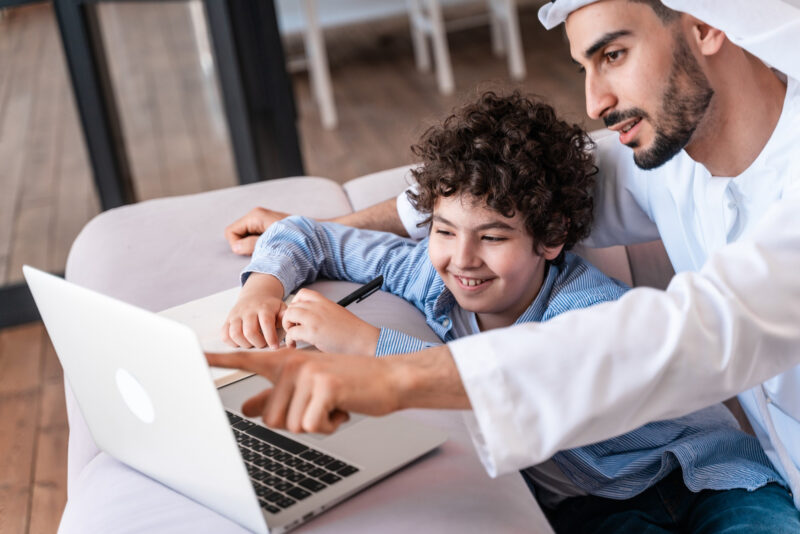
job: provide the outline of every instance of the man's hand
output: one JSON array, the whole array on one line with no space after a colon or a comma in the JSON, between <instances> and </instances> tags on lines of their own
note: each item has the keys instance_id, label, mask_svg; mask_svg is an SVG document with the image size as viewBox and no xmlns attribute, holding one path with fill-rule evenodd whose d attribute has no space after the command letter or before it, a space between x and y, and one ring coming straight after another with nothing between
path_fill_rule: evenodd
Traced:
<instances>
[{"instance_id":1,"label":"man's hand","mask_svg":"<svg viewBox=\"0 0 800 534\"><path fill-rule=\"evenodd\" d=\"M325 352L349 354L375 355L380 330L359 318L344 308L315 291L307 289L300 289L283 315L282 326L286 333L286 346L293 346L298 342L306 342Z\"/></svg>"},{"instance_id":2,"label":"man's hand","mask_svg":"<svg viewBox=\"0 0 800 534\"><path fill-rule=\"evenodd\" d=\"M255 247L255 244L261 234L265 232L267 228L277 221L289 216L289 214L271 210L264 208L258 207L253 209L245 215L228 226L225 230L225 236L233 252L242 255L251 255Z\"/></svg>"},{"instance_id":3,"label":"man's hand","mask_svg":"<svg viewBox=\"0 0 800 534\"><path fill-rule=\"evenodd\" d=\"M349 411L376 416L385 415L400 408L397 382L389 364L378 359L347 355L333 355L293 349L283 349L273 352L241 352L206 355L210 365L215 366L242 369L260 374L272 382L274 386L247 400L242 407L243 413L249 417L261 416L267 426L287 429L293 432L312 432L331 433L349 418Z\"/></svg>"},{"instance_id":4,"label":"man's hand","mask_svg":"<svg viewBox=\"0 0 800 534\"><path fill-rule=\"evenodd\" d=\"M260 415L268 426L287 429L294 432L314 432L331 433L349 418L349 412L380 416L405 408L467 409L471 407L453 359L446 344L415 353L376 358L348 355L336 355L287 348L271 352L206 353L206 358L211 366L241 369L260 374L272 382L274 386L247 400L242 408L246 416L253 417Z\"/></svg>"},{"instance_id":5,"label":"man's hand","mask_svg":"<svg viewBox=\"0 0 800 534\"><path fill-rule=\"evenodd\" d=\"M250 347L277 349L280 344L279 327L287 305L282 301L283 291L283 286L274 276L257 273L252 273L242 289L236 303L229 313L222 327L221 334L223 341L234 347L252 348Z\"/></svg>"}]
</instances>

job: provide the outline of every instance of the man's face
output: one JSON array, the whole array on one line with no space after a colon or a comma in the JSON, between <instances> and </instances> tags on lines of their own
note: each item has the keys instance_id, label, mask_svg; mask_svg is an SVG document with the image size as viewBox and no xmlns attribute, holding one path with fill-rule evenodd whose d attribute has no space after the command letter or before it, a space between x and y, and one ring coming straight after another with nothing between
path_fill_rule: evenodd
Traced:
<instances>
[{"instance_id":1,"label":"man's face","mask_svg":"<svg viewBox=\"0 0 800 534\"><path fill-rule=\"evenodd\" d=\"M511 325L524 312L538 293L542 282L547 258L535 252L533 238L529 235L519 214L512 218L505 217L487 207L484 203L469 196L441 197L434 206L429 246L429 256L433 265L462 308L476 313L482 329ZM555 251L548 250L547 255L554 257L560 252L560 247Z\"/></svg>"},{"instance_id":2,"label":"man's face","mask_svg":"<svg viewBox=\"0 0 800 534\"><path fill-rule=\"evenodd\" d=\"M602 118L609 128L618 132L620 141L634 150L634 161L642 169L651 169L664 164L688 144L709 107L714 92L681 31L680 20L665 24L646 4L621 0L604 0L586 6L574 12L567 18L566 25L572 56L585 72L587 112L591 118Z\"/></svg>"}]
</instances>

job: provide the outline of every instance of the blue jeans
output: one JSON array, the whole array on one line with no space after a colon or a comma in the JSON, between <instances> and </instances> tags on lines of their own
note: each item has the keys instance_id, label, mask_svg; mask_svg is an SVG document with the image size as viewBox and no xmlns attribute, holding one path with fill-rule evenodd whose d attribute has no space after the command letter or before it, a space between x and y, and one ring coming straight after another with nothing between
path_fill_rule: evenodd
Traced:
<instances>
[{"instance_id":1,"label":"blue jeans","mask_svg":"<svg viewBox=\"0 0 800 534\"><path fill-rule=\"evenodd\" d=\"M769 484L752 492L742 489L719 491L705 490L694 494L684 485L679 468L664 479L644 492L628 500L615 500L592 496L568 498L553 509L543 509L556 533L562 534L662 534L673 533L710 534L714 533L735 534L800 534L800 513L794 506L789 492L778 484Z\"/></svg>"}]
</instances>

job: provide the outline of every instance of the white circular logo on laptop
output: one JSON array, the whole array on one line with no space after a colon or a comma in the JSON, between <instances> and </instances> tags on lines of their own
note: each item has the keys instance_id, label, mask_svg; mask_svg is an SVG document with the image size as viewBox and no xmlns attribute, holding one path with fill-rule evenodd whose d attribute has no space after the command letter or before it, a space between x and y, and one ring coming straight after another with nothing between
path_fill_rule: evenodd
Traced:
<instances>
[{"instance_id":1,"label":"white circular logo on laptop","mask_svg":"<svg viewBox=\"0 0 800 534\"><path fill-rule=\"evenodd\" d=\"M148 424L153 422L155 417L153 404L149 396L144 388L134 376L125 369L121 368L116 371L116 383L119 391L125 403L132 413L139 419Z\"/></svg>"}]
</instances>

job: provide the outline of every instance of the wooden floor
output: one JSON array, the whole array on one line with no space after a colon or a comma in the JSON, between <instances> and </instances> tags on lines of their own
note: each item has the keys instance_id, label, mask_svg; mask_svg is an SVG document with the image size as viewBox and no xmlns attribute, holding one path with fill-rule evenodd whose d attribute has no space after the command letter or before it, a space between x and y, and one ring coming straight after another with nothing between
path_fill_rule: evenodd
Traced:
<instances>
[{"instance_id":1,"label":"wooden floor","mask_svg":"<svg viewBox=\"0 0 800 534\"><path fill-rule=\"evenodd\" d=\"M456 32L449 36L457 93L446 98L437 92L434 75L415 71L406 20L401 18L330 31L326 37L340 126L335 132L321 129L305 73L293 76L305 173L341 180L411 162L410 144L433 121L482 90L516 87L545 97L570 119L580 123L584 118L582 79L570 61L562 32L543 32L532 6L520 11L528 72L528 80L517 86L509 83L505 61L491 55L487 27ZM69 246L81 228L99 209L75 112L52 10L47 4L10 10L0 21L0 284L21 281L21 265L26 262L55 272L62 271ZM197 38L185 2L109 3L101 5L101 17L137 193L140 199L196 192L235 185L234 172L213 71L204 70L199 59ZM0 331L0 533L55 532L66 498L66 424L61 370L43 327L38 323Z\"/></svg>"}]
</instances>

